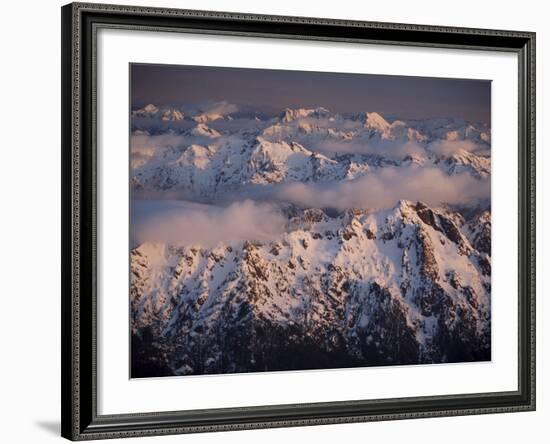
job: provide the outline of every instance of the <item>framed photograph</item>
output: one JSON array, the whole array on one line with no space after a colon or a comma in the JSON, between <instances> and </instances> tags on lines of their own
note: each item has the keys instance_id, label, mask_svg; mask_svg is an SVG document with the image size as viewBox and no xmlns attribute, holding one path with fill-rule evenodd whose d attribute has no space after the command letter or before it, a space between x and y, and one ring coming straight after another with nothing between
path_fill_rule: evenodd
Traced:
<instances>
[{"instance_id":1,"label":"framed photograph","mask_svg":"<svg viewBox=\"0 0 550 444\"><path fill-rule=\"evenodd\" d=\"M62 7L62 436L78 440L535 410L535 33L75 3Z\"/></svg>"}]
</instances>

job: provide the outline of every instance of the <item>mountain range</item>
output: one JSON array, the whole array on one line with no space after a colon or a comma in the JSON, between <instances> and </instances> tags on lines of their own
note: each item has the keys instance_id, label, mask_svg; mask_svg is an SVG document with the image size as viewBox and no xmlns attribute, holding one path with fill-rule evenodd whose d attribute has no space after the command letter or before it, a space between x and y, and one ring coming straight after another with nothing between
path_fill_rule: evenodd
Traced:
<instances>
[{"instance_id":1,"label":"mountain range","mask_svg":"<svg viewBox=\"0 0 550 444\"><path fill-rule=\"evenodd\" d=\"M151 104L131 111L131 138L132 248L130 254L130 293L133 377L312 369L476 361L491 360L491 210L490 206L491 134L489 125L450 118L408 119L386 118L376 111L342 115L323 108L286 109L273 116L238 114L237 107L224 103L207 107L191 106L178 108Z\"/></svg>"}]
</instances>

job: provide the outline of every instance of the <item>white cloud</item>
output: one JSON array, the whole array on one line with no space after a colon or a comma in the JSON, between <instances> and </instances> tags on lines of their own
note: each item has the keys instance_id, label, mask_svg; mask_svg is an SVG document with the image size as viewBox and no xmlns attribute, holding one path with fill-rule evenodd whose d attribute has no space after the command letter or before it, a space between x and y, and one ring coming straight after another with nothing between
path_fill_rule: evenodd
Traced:
<instances>
[{"instance_id":1,"label":"white cloud","mask_svg":"<svg viewBox=\"0 0 550 444\"><path fill-rule=\"evenodd\" d=\"M185 137L180 135L166 134L157 135L139 134L132 134L130 140L131 153L138 153L144 155L153 154L156 149L167 147L175 147L186 146L188 143Z\"/></svg>"},{"instance_id":2,"label":"white cloud","mask_svg":"<svg viewBox=\"0 0 550 444\"><path fill-rule=\"evenodd\" d=\"M318 142L308 147L311 150L329 154L343 154L347 153L356 154L371 154L380 155L388 158L400 160L409 155L420 155L425 152L421 145L415 142L380 139L382 140L365 141L360 139L356 140L329 140L331 139Z\"/></svg>"},{"instance_id":3,"label":"white cloud","mask_svg":"<svg viewBox=\"0 0 550 444\"><path fill-rule=\"evenodd\" d=\"M132 222L134 243L151 242L168 243L174 245L198 245L206 247L212 247L220 243L229 243L238 241L251 240L267 241L278 238L284 230L285 220L273 205L256 203L249 200L234 203L227 207L221 207L191 203L182 201L134 201L133 218Z\"/></svg>"},{"instance_id":4,"label":"white cloud","mask_svg":"<svg viewBox=\"0 0 550 444\"><path fill-rule=\"evenodd\" d=\"M214 114L227 115L238 111L238 107L234 104L224 101L218 102L205 106L204 109L205 112Z\"/></svg>"},{"instance_id":5,"label":"white cloud","mask_svg":"<svg viewBox=\"0 0 550 444\"><path fill-rule=\"evenodd\" d=\"M477 180L467 173L451 176L447 175L437 168L422 168L418 167L402 168L393 168L387 167L383 169L354 180L329 184L317 184L295 183L284 186L275 193L276 198L304 207L331 207L340 209L357 208L387 208L393 206L400 200L423 201L431 205L437 205L442 203L455 204L470 203L477 199L490 197L490 182L486 180Z\"/></svg>"},{"instance_id":6,"label":"white cloud","mask_svg":"<svg viewBox=\"0 0 550 444\"><path fill-rule=\"evenodd\" d=\"M450 156L464 150L468 152L474 152L480 150L481 148L479 145L470 140L445 140L441 139L428 144L427 149L433 153L444 156Z\"/></svg>"},{"instance_id":7,"label":"white cloud","mask_svg":"<svg viewBox=\"0 0 550 444\"><path fill-rule=\"evenodd\" d=\"M130 138L130 151L131 169L134 169L146 163L158 153L162 150L171 147L176 149L185 146L187 140L183 137L179 135L165 134L160 135L138 134L132 134Z\"/></svg>"}]
</instances>

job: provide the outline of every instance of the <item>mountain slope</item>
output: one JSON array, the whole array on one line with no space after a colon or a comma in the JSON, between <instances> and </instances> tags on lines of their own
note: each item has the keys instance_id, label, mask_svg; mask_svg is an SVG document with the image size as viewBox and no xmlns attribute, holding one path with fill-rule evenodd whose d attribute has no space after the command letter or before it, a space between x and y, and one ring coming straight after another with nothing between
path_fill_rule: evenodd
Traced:
<instances>
[{"instance_id":1,"label":"mountain slope","mask_svg":"<svg viewBox=\"0 0 550 444\"><path fill-rule=\"evenodd\" d=\"M490 127L457 119L391 120L374 111L344 116L321 107L289 109L270 117L251 111L240 113L235 106L225 102L199 107L174 108L151 104L132 112L130 183L134 208L155 213L148 228L158 232L148 238L140 230L140 210L132 213L132 249L130 253L130 298L132 341L132 377L477 361L491 359L491 294ZM274 219L281 219L282 230L273 230ZM254 213L254 209L264 204L271 210ZM154 205L140 205L142 199Z\"/></svg>"},{"instance_id":2,"label":"mountain slope","mask_svg":"<svg viewBox=\"0 0 550 444\"><path fill-rule=\"evenodd\" d=\"M481 233L470 233L470 226L459 213L443 209L433 209L423 204L402 201L393 209L379 212L349 211L332 218L320 210L289 209L289 231L277 241L221 244L211 250L195 246L178 247L145 243L132 251L132 330L137 336L147 328L156 339L154 343L168 374L239 372L280 369L322 368L330 361L332 366L378 365L468 361L490 358L490 275L485 268L491 256L475 248L469 238L479 245Z\"/></svg>"},{"instance_id":3,"label":"mountain slope","mask_svg":"<svg viewBox=\"0 0 550 444\"><path fill-rule=\"evenodd\" d=\"M447 175L469 174L479 179L488 179L491 171L491 160L488 154L490 135L486 127L452 121L446 123L434 119L433 124L395 120L391 124L378 113L368 113L348 119L322 108L314 109L288 109L279 117L266 121L254 119L239 120L238 127L220 115L212 119L194 118L198 123L189 123L173 122L165 122L164 132L173 135L168 144L162 137L150 136L150 143L157 154L145 161L133 162L136 167L131 170L132 185L138 190L171 190L191 192L203 196L213 195L228 188L250 184L285 183L300 181L330 182L357 179L370 171L389 166L406 168L412 164L440 169ZM200 182L192 182L188 179L194 172L181 172L188 167L177 162L185 150L193 150L196 145L204 146L211 153L209 162L202 169ZM161 109L149 104L149 113L159 114ZM134 112L138 123L143 120L141 109ZM143 137L143 130L134 122L135 133ZM141 153L132 149L132 159ZM159 134L160 129L154 125L154 134Z\"/></svg>"}]
</instances>

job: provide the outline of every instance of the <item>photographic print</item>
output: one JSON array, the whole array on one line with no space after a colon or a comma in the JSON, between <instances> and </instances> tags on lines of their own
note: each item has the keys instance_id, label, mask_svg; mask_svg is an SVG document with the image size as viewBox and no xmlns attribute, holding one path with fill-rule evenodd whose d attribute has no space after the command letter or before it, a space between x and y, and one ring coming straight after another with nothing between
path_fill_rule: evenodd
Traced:
<instances>
[{"instance_id":1,"label":"photographic print","mask_svg":"<svg viewBox=\"0 0 550 444\"><path fill-rule=\"evenodd\" d=\"M491 81L482 80L150 64L130 64L130 248L129 255L131 378L491 361Z\"/></svg>"}]
</instances>

